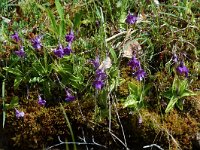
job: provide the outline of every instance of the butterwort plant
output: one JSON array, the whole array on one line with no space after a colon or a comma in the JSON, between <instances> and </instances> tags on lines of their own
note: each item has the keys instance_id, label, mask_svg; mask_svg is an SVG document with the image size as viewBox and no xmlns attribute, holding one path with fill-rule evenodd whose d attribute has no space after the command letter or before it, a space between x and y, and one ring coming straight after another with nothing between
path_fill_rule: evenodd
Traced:
<instances>
[{"instance_id":1,"label":"butterwort plant","mask_svg":"<svg viewBox=\"0 0 200 150\"><path fill-rule=\"evenodd\" d=\"M150 88L151 87L149 83L149 85L143 85L142 82L138 82L139 81L135 82L132 83L131 81L128 85L129 92L129 96L126 98L127 99L123 101L123 105L125 109L127 107L129 108L133 108L131 109L137 110L146 106L144 99L145 96L147 95Z\"/></svg>"},{"instance_id":2,"label":"butterwort plant","mask_svg":"<svg viewBox=\"0 0 200 150\"><path fill-rule=\"evenodd\" d=\"M45 106L46 102L46 100L42 99L42 98L39 94L38 99L38 104L41 106Z\"/></svg>"},{"instance_id":3,"label":"butterwort plant","mask_svg":"<svg viewBox=\"0 0 200 150\"><path fill-rule=\"evenodd\" d=\"M174 53L172 57L172 61L174 65L175 64L176 67L175 68L176 72L178 75L188 77L189 69L184 65L184 61L179 58L178 57L176 53ZM184 55L183 53L182 55Z\"/></svg>"},{"instance_id":4,"label":"butterwort plant","mask_svg":"<svg viewBox=\"0 0 200 150\"><path fill-rule=\"evenodd\" d=\"M133 76L136 76L136 79L140 81L142 81L145 76L146 76L146 72L140 67L134 74L133 72Z\"/></svg>"},{"instance_id":5,"label":"butterwort plant","mask_svg":"<svg viewBox=\"0 0 200 150\"><path fill-rule=\"evenodd\" d=\"M63 44L59 44L58 48L55 50L54 49L54 53L57 57L61 58L66 55L70 55L72 52L72 47L71 49L72 43L75 39L75 37L73 31L71 30L65 37L65 38L68 43L68 44L64 49L62 45Z\"/></svg>"},{"instance_id":6,"label":"butterwort plant","mask_svg":"<svg viewBox=\"0 0 200 150\"><path fill-rule=\"evenodd\" d=\"M64 56L64 52L63 47L60 43L56 50L54 50L54 53L57 57L62 58Z\"/></svg>"},{"instance_id":7,"label":"butterwort plant","mask_svg":"<svg viewBox=\"0 0 200 150\"><path fill-rule=\"evenodd\" d=\"M110 68L112 64L111 65L111 61L109 57L105 57L107 58L100 64L99 60L99 56L98 56L93 60L91 62L92 64L96 70L95 73L95 80L93 82L93 86L94 86L96 90L102 90L103 86L104 88L106 77L107 79L106 69Z\"/></svg>"},{"instance_id":8,"label":"butterwort plant","mask_svg":"<svg viewBox=\"0 0 200 150\"><path fill-rule=\"evenodd\" d=\"M72 101L76 99L76 97L72 95L72 92L68 89L67 91L66 89L66 94L65 101L70 102L68 101Z\"/></svg>"},{"instance_id":9,"label":"butterwort plant","mask_svg":"<svg viewBox=\"0 0 200 150\"><path fill-rule=\"evenodd\" d=\"M37 36L32 39L31 40L32 45L35 50L38 50L42 48L42 46L41 42L42 36Z\"/></svg>"},{"instance_id":10,"label":"butterwort plant","mask_svg":"<svg viewBox=\"0 0 200 150\"><path fill-rule=\"evenodd\" d=\"M18 43L18 42L22 40L20 38L18 32L15 31L14 34L11 35L11 37L14 41Z\"/></svg>"},{"instance_id":11,"label":"butterwort plant","mask_svg":"<svg viewBox=\"0 0 200 150\"><path fill-rule=\"evenodd\" d=\"M133 55L133 56L129 62L128 61L128 66L130 66L133 72L134 73L132 73L134 77L136 77L137 80L142 81L143 79L146 75L146 73L141 67L140 61L137 59L135 55Z\"/></svg>"},{"instance_id":12,"label":"butterwort plant","mask_svg":"<svg viewBox=\"0 0 200 150\"><path fill-rule=\"evenodd\" d=\"M20 46L20 49L16 51L15 52L16 55L21 58L25 57L26 53L25 55L24 47L22 46Z\"/></svg>"},{"instance_id":13,"label":"butterwort plant","mask_svg":"<svg viewBox=\"0 0 200 150\"><path fill-rule=\"evenodd\" d=\"M75 39L75 37L73 31L71 30L65 37L65 38L67 42L72 43Z\"/></svg>"},{"instance_id":14,"label":"butterwort plant","mask_svg":"<svg viewBox=\"0 0 200 150\"><path fill-rule=\"evenodd\" d=\"M189 77L188 76L189 71L187 67L185 66L183 61L182 60L176 69L177 73L180 75L185 75L185 77Z\"/></svg>"},{"instance_id":15,"label":"butterwort plant","mask_svg":"<svg viewBox=\"0 0 200 150\"><path fill-rule=\"evenodd\" d=\"M129 65L133 71L134 70L140 67L140 61L136 58L135 54L128 63L128 67Z\"/></svg>"},{"instance_id":16,"label":"butterwort plant","mask_svg":"<svg viewBox=\"0 0 200 150\"><path fill-rule=\"evenodd\" d=\"M93 66L96 70L100 65L100 60L98 55L94 60L90 60L90 62Z\"/></svg>"},{"instance_id":17,"label":"butterwort plant","mask_svg":"<svg viewBox=\"0 0 200 150\"><path fill-rule=\"evenodd\" d=\"M71 44L70 42L68 45L68 46L63 49L63 54L66 55L70 55L72 53Z\"/></svg>"},{"instance_id":18,"label":"butterwort plant","mask_svg":"<svg viewBox=\"0 0 200 150\"><path fill-rule=\"evenodd\" d=\"M97 69L95 73L95 79L93 83L93 85L97 90L101 90L103 87L105 83L105 80L107 76L104 70L102 69Z\"/></svg>"},{"instance_id":19,"label":"butterwort plant","mask_svg":"<svg viewBox=\"0 0 200 150\"><path fill-rule=\"evenodd\" d=\"M25 113L22 111L20 111L15 108L15 115L17 119L22 118L24 117Z\"/></svg>"},{"instance_id":20,"label":"butterwort plant","mask_svg":"<svg viewBox=\"0 0 200 150\"><path fill-rule=\"evenodd\" d=\"M188 96L192 96L197 95L190 90L188 88L188 83L187 79L182 80L177 77L175 77L171 88L166 92L163 93L163 96L167 98L168 100L169 98L169 102L165 111L167 113L169 112L173 109L175 105L181 110L183 110L184 98Z\"/></svg>"},{"instance_id":21,"label":"butterwort plant","mask_svg":"<svg viewBox=\"0 0 200 150\"><path fill-rule=\"evenodd\" d=\"M134 15L129 12L126 18L125 22L130 25L131 25L135 24L138 18L137 19L137 15Z\"/></svg>"}]
</instances>

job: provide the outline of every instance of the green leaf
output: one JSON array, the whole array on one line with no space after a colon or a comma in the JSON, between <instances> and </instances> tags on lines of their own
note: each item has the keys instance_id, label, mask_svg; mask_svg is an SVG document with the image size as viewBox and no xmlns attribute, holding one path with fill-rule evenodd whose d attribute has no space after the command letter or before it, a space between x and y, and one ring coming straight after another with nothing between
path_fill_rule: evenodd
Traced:
<instances>
[{"instance_id":1,"label":"green leaf","mask_svg":"<svg viewBox=\"0 0 200 150\"><path fill-rule=\"evenodd\" d=\"M22 81L23 79L23 77L17 77L16 79L15 77L14 84L14 89L17 89Z\"/></svg>"},{"instance_id":2,"label":"green leaf","mask_svg":"<svg viewBox=\"0 0 200 150\"><path fill-rule=\"evenodd\" d=\"M53 68L56 72L61 73L66 73L73 74L73 67L72 66L68 64L63 64L65 65L60 66L62 65L53 65Z\"/></svg>"},{"instance_id":3,"label":"green leaf","mask_svg":"<svg viewBox=\"0 0 200 150\"><path fill-rule=\"evenodd\" d=\"M146 95L148 91L149 91L152 86L151 84L148 84L147 86L146 84L143 92L145 96Z\"/></svg>"},{"instance_id":4,"label":"green leaf","mask_svg":"<svg viewBox=\"0 0 200 150\"><path fill-rule=\"evenodd\" d=\"M165 113L167 113L172 109L173 109L175 104L177 103L178 99L179 98L175 98L172 96L169 102L165 111Z\"/></svg>"},{"instance_id":5,"label":"green leaf","mask_svg":"<svg viewBox=\"0 0 200 150\"><path fill-rule=\"evenodd\" d=\"M113 59L115 65L117 62L117 56L115 50L113 48L109 48L109 51Z\"/></svg>"},{"instance_id":6,"label":"green leaf","mask_svg":"<svg viewBox=\"0 0 200 150\"><path fill-rule=\"evenodd\" d=\"M65 22L66 20L67 27L68 25L71 29L73 27L73 23L70 19L68 13L66 16Z\"/></svg>"},{"instance_id":7,"label":"green leaf","mask_svg":"<svg viewBox=\"0 0 200 150\"><path fill-rule=\"evenodd\" d=\"M64 10L59 1L60 0L55 0L55 2L56 8L61 19L62 20L64 20Z\"/></svg>"},{"instance_id":8,"label":"green leaf","mask_svg":"<svg viewBox=\"0 0 200 150\"><path fill-rule=\"evenodd\" d=\"M43 11L45 11L45 8L41 5L37 3L36 2L36 6L42 10Z\"/></svg>"},{"instance_id":9,"label":"green leaf","mask_svg":"<svg viewBox=\"0 0 200 150\"><path fill-rule=\"evenodd\" d=\"M81 85L77 82L73 80L71 80L66 84L69 84L70 82L70 84L73 88L81 90L79 89L81 89Z\"/></svg>"},{"instance_id":10,"label":"green leaf","mask_svg":"<svg viewBox=\"0 0 200 150\"><path fill-rule=\"evenodd\" d=\"M76 82L80 84L82 84L82 78L79 76L70 75L69 80L72 81Z\"/></svg>"},{"instance_id":11,"label":"green leaf","mask_svg":"<svg viewBox=\"0 0 200 150\"><path fill-rule=\"evenodd\" d=\"M16 96L14 96L11 100L10 104L5 104L4 110L5 108L5 110L12 109L18 106L19 98Z\"/></svg>"},{"instance_id":12,"label":"green leaf","mask_svg":"<svg viewBox=\"0 0 200 150\"><path fill-rule=\"evenodd\" d=\"M178 86L179 90L178 96L179 94L179 96L182 95L187 88L188 87L187 80L182 80L184 81L179 81L179 88Z\"/></svg>"},{"instance_id":13,"label":"green leaf","mask_svg":"<svg viewBox=\"0 0 200 150\"><path fill-rule=\"evenodd\" d=\"M126 108L127 107L131 108L132 107L137 108L138 101L137 101L133 95L129 95L126 100L123 104L123 107Z\"/></svg>"},{"instance_id":14,"label":"green leaf","mask_svg":"<svg viewBox=\"0 0 200 150\"><path fill-rule=\"evenodd\" d=\"M163 94L163 95L165 98L170 99L171 99L171 98L173 95L171 90L168 91Z\"/></svg>"},{"instance_id":15,"label":"green leaf","mask_svg":"<svg viewBox=\"0 0 200 150\"><path fill-rule=\"evenodd\" d=\"M137 93L138 89L138 85L137 85L133 83L128 83L128 87L131 94Z\"/></svg>"},{"instance_id":16,"label":"green leaf","mask_svg":"<svg viewBox=\"0 0 200 150\"><path fill-rule=\"evenodd\" d=\"M132 83L132 82L128 84L129 89L130 93L130 95L134 95L135 99L138 101L142 100L140 99L143 98L145 93L144 92L141 84Z\"/></svg>"},{"instance_id":17,"label":"green leaf","mask_svg":"<svg viewBox=\"0 0 200 150\"><path fill-rule=\"evenodd\" d=\"M120 17L119 16L119 21L122 25L123 24L126 18L127 14L127 12L122 11Z\"/></svg>"},{"instance_id":18,"label":"green leaf","mask_svg":"<svg viewBox=\"0 0 200 150\"><path fill-rule=\"evenodd\" d=\"M58 30L56 22L55 17L52 12L51 10L47 9L46 10L48 15L51 22L51 27L52 25L53 31L57 34L58 34Z\"/></svg>"},{"instance_id":19,"label":"green leaf","mask_svg":"<svg viewBox=\"0 0 200 150\"><path fill-rule=\"evenodd\" d=\"M177 78L174 78L174 79L171 90L172 90L172 94L175 94L177 91Z\"/></svg>"},{"instance_id":20,"label":"green leaf","mask_svg":"<svg viewBox=\"0 0 200 150\"><path fill-rule=\"evenodd\" d=\"M48 73L48 68L46 69L43 67L41 62L39 61L37 61L32 64L33 73L35 73L39 76L44 76L48 74L49 72Z\"/></svg>"},{"instance_id":21,"label":"green leaf","mask_svg":"<svg viewBox=\"0 0 200 150\"><path fill-rule=\"evenodd\" d=\"M30 83L41 83L45 81L42 77L34 77L30 79L29 82Z\"/></svg>"},{"instance_id":22,"label":"green leaf","mask_svg":"<svg viewBox=\"0 0 200 150\"><path fill-rule=\"evenodd\" d=\"M102 93L100 94L97 102L99 107L102 109L106 109L108 105L107 103L108 97L108 91L104 89L100 92Z\"/></svg>"},{"instance_id":23,"label":"green leaf","mask_svg":"<svg viewBox=\"0 0 200 150\"><path fill-rule=\"evenodd\" d=\"M22 76L22 72L17 68L4 67L3 69L7 71L12 74L16 75L17 76Z\"/></svg>"},{"instance_id":24,"label":"green leaf","mask_svg":"<svg viewBox=\"0 0 200 150\"><path fill-rule=\"evenodd\" d=\"M177 103L176 104L177 107L181 110L183 110L183 100L179 99Z\"/></svg>"},{"instance_id":25,"label":"green leaf","mask_svg":"<svg viewBox=\"0 0 200 150\"><path fill-rule=\"evenodd\" d=\"M74 23L74 28L79 28L79 27L81 24L81 19L83 14L80 12L78 13L76 13L74 18L73 25Z\"/></svg>"},{"instance_id":26,"label":"green leaf","mask_svg":"<svg viewBox=\"0 0 200 150\"><path fill-rule=\"evenodd\" d=\"M109 71L109 74L111 78L119 78L120 71L116 65L112 65L112 66Z\"/></svg>"},{"instance_id":27,"label":"green leaf","mask_svg":"<svg viewBox=\"0 0 200 150\"><path fill-rule=\"evenodd\" d=\"M64 20L61 20L59 27L59 33L61 39L64 35L65 33L65 24Z\"/></svg>"},{"instance_id":28,"label":"green leaf","mask_svg":"<svg viewBox=\"0 0 200 150\"><path fill-rule=\"evenodd\" d=\"M110 92L114 90L118 85L117 84L118 81L115 81L119 79L117 79L111 78L111 83L108 85L110 85L109 88Z\"/></svg>"},{"instance_id":29,"label":"green leaf","mask_svg":"<svg viewBox=\"0 0 200 150\"><path fill-rule=\"evenodd\" d=\"M181 93L183 94L178 97L181 98L188 96L193 96L198 95L189 90L187 90L183 93Z\"/></svg>"},{"instance_id":30,"label":"green leaf","mask_svg":"<svg viewBox=\"0 0 200 150\"><path fill-rule=\"evenodd\" d=\"M12 99L10 103L11 106L15 106L18 105L19 99L17 96L13 96L15 97L12 97Z\"/></svg>"}]
</instances>

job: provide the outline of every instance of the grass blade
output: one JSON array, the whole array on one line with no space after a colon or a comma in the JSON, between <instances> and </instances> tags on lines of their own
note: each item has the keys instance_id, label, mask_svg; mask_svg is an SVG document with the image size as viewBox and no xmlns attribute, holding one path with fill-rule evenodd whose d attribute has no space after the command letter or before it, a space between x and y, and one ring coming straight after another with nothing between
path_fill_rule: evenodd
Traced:
<instances>
[{"instance_id":1,"label":"grass blade","mask_svg":"<svg viewBox=\"0 0 200 150\"><path fill-rule=\"evenodd\" d=\"M3 107L3 129L5 125L6 113L4 109L5 107L5 80L3 80L2 85L2 93Z\"/></svg>"},{"instance_id":2,"label":"grass blade","mask_svg":"<svg viewBox=\"0 0 200 150\"><path fill-rule=\"evenodd\" d=\"M61 19L62 20L64 20L64 12L63 8L60 3L59 0L55 0L55 2L56 8Z\"/></svg>"},{"instance_id":3,"label":"grass blade","mask_svg":"<svg viewBox=\"0 0 200 150\"><path fill-rule=\"evenodd\" d=\"M67 116L64 108L62 104L60 102L61 109L63 112L63 114L67 122L67 124L69 128L72 139L72 140L74 143L74 150L78 149L76 147L74 135L72 129L71 125Z\"/></svg>"},{"instance_id":4,"label":"grass blade","mask_svg":"<svg viewBox=\"0 0 200 150\"><path fill-rule=\"evenodd\" d=\"M47 12L51 22L52 27L54 32L58 35L58 31L57 28L58 30L56 22L55 17L53 14L51 10L47 9L46 10Z\"/></svg>"}]
</instances>

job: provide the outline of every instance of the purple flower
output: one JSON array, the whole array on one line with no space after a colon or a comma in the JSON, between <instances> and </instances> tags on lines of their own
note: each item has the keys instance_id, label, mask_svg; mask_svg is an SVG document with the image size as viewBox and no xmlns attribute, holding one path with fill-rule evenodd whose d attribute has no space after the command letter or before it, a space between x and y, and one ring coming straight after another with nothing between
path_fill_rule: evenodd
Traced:
<instances>
[{"instance_id":1,"label":"purple flower","mask_svg":"<svg viewBox=\"0 0 200 150\"><path fill-rule=\"evenodd\" d=\"M65 100L67 101L71 101L75 100L75 96L72 95L69 91L70 90L66 90L66 96Z\"/></svg>"},{"instance_id":2,"label":"purple flower","mask_svg":"<svg viewBox=\"0 0 200 150\"><path fill-rule=\"evenodd\" d=\"M41 36L39 36L35 37L35 38L31 40L32 44L33 47L37 50L41 49L42 45L41 44Z\"/></svg>"},{"instance_id":3,"label":"purple flower","mask_svg":"<svg viewBox=\"0 0 200 150\"><path fill-rule=\"evenodd\" d=\"M63 48L61 44L60 43L58 47L55 51L54 49L54 53L57 57L62 58L64 54L64 52Z\"/></svg>"},{"instance_id":4,"label":"purple flower","mask_svg":"<svg viewBox=\"0 0 200 150\"><path fill-rule=\"evenodd\" d=\"M138 124L141 125L143 121L141 114L138 119Z\"/></svg>"},{"instance_id":5,"label":"purple flower","mask_svg":"<svg viewBox=\"0 0 200 150\"><path fill-rule=\"evenodd\" d=\"M17 56L22 58L23 57L26 55L24 49L23 45L22 47L21 45L20 50L16 51L15 52L15 53Z\"/></svg>"},{"instance_id":6,"label":"purple flower","mask_svg":"<svg viewBox=\"0 0 200 150\"><path fill-rule=\"evenodd\" d=\"M105 72L103 72L105 71L101 69L97 69L95 73L97 74L95 75L97 80L105 80L107 76Z\"/></svg>"},{"instance_id":7,"label":"purple flower","mask_svg":"<svg viewBox=\"0 0 200 150\"><path fill-rule=\"evenodd\" d=\"M103 88L105 79L107 78L107 76L105 72L105 69L109 68L107 67L108 65L104 62L100 65L99 59L98 55L95 59L90 61L93 65L96 70L95 73L95 80L93 82L93 87L94 85L95 89L100 90ZM101 65L104 63L104 66Z\"/></svg>"},{"instance_id":8,"label":"purple flower","mask_svg":"<svg viewBox=\"0 0 200 150\"><path fill-rule=\"evenodd\" d=\"M15 108L15 114L17 118L17 119L22 118L23 118L25 114L24 113L23 111L20 111Z\"/></svg>"},{"instance_id":9,"label":"purple flower","mask_svg":"<svg viewBox=\"0 0 200 150\"><path fill-rule=\"evenodd\" d=\"M19 42L21 40L17 32L15 30L14 34L11 35L11 37L15 42Z\"/></svg>"},{"instance_id":10,"label":"purple flower","mask_svg":"<svg viewBox=\"0 0 200 150\"><path fill-rule=\"evenodd\" d=\"M72 51L70 43L65 49L64 47L63 53L64 51L64 55L69 55L73 52Z\"/></svg>"},{"instance_id":11,"label":"purple flower","mask_svg":"<svg viewBox=\"0 0 200 150\"><path fill-rule=\"evenodd\" d=\"M95 82L94 80L93 85L97 90L101 90L103 88L104 84L104 80L105 80L107 76L105 72L103 72L105 71L101 69L97 69L95 73Z\"/></svg>"},{"instance_id":12,"label":"purple flower","mask_svg":"<svg viewBox=\"0 0 200 150\"><path fill-rule=\"evenodd\" d=\"M46 102L46 101L41 98L41 96L38 96L38 104L41 106L45 106Z\"/></svg>"},{"instance_id":13,"label":"purple flower","mask_svg":"<svg viewBox=\"0 0 200 150\"><path fill-rule=\"evenodd\" d=\"M128 63L128 64L132 69L133 70L139 67L140 67L140 62L134 55L132 58Z\"/></svg>"},{"instance_id":14,"label":"purple flower","mask_svg":"<svg viewBox=\"0 0 200 150\"><path fill-rule=\"evenodd\" d=\"M132 24L136 23L137 19L137 16L136 15L132 15L129 13L125 21L127 22L125 23Z\"/></svg>"},{"instance_id":15,"label":"purple flower","mask_svg":"<svg viewBox=\"0 0 200 150\"><path fill-rule=\"evenodd\" d=\"M146 74L144 70L140 68L141 69L137 70L134 74L133 72L133 75L136 76L137 80L141 81L145 76Z\"/></svg>"},{"instance_id":16,"label":"purple flower","mask_svg":"<svg viewBox=\"0 0 200 150\"><path fill-rule=\"evenodd\" d=\"M183 61L181 61L179 65L176 69L177 72L179 72L177 73L183 75L184 73L186 77L188 77L188 73L189 71L187 67L185 66L184 65Z\"/></svg>"},{"instance_id":17,"label":"purple flower","mask_svg":"<svg viewBox=\"0 0 200 150\"><path fill-rule=\"evenodd\" d=\"M100 65L99 58L98 55L95 59L90 61L96 70Z\"/></svg>"},{"instance_id":18,"label":"purple flower","mask_svg":"<svg viewBox=\"0 0 200 150\"><path fill-rule=\"evenodd\" d=\"M103 88L104 84L105 83L101 80L96 80L93 82L93 86L98 90L101 90Z\"/></svg>"},{"instance_id":19,"label":"purple flower","mask_svg":"<svg viewBox=\"0 0 200 150\"><path fill-rule=\"evenodd\" d=\"M73 31L71 30L69 34L67 34L65 38L66 38L66 41L70 43L74 41L75 37Z\"/></svg>"}]
</instances>

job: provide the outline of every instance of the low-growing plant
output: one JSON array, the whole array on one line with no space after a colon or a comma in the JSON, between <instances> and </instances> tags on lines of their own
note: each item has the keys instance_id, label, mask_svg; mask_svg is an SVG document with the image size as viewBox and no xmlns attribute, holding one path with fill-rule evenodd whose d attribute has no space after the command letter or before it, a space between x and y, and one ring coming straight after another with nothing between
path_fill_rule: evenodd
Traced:
<instances>
[{"instance_id":1,"label":"low-growing plant","mask_svg":"<svg viewBox=\"0 0 200 150\"><path fill-rule=\"evenodd\" d=\"M192 91L188 89L188 83L187 79L184 79L182 80L177 77L175 77L171 88L166 92L162 95L165 97L170 100L169 101L169 102L165 111L167 113L173 109L175 105L181 110L183 110L184 98L188 96L192 96L196 95L196 94L192 92Z\"/></svg>"},{"instance_id":2,"label":"low-growing plant","mask_svg":"<svg viewBox=\"0 0 200 150\"><path fill-rule=\"evenodd\" d=\"M148 93L151 86L149 85L143 85L142 83L138 82L134 83L129 83L128 85L129 91L130 93L126 99L123 103L124 108L129 107L127 108L132 108L134 110L138 110L145 107L147 103L145 101L145 95L146 97Z\"/></svg>"}]
</instances>

